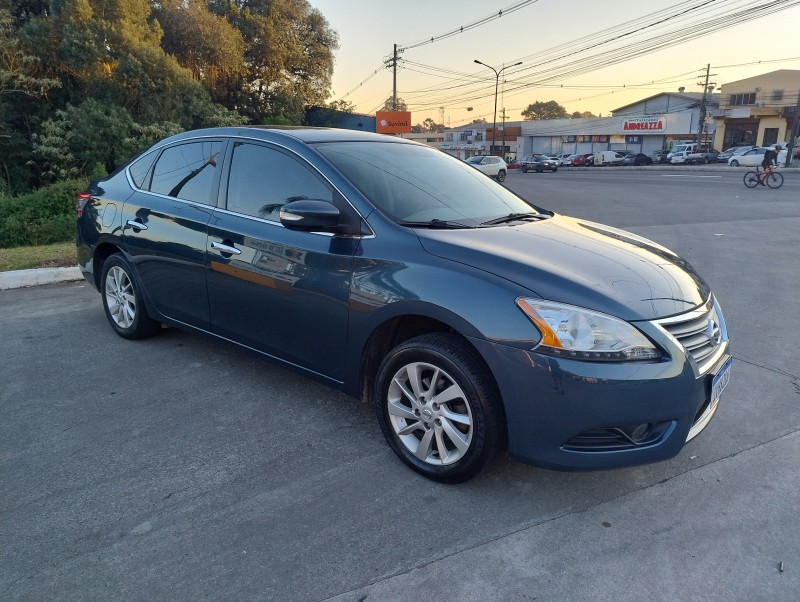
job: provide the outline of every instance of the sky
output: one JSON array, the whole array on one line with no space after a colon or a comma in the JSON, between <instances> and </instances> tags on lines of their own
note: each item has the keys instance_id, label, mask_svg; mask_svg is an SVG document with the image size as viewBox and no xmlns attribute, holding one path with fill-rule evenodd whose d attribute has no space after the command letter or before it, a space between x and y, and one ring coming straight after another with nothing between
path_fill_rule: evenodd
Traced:
<instances>
[{"instance_id":1,"label":"sky","mask_svg":"<svg viewBox=\"0 0 800 602\"><path fill-rule=\"evenodd\" d=\"M496 76L489 68L473 63L476 59L498 70L508 66L499 77L497 120L501 122L503 106L509 121L522 120L521 111L533 102L556 100L570 112L583 111L606 115L612 110L664 91L677 91L682 85L687 92L703 92L699 83L710 63L710 82L719 87L729 82L780 69L800 69L800 0L527 0L308 0L310 5L319 10L339 37L340 48L336 51L331 100L345 100L354 104L358 113L374 114L392 93L392 72L382 65L392 54L394 44L405 48L397 75L398 96L408 104L414 124L429 118L453 128L479 118L493 122ZM715 25L709 34L701 30L733 10L752 20L723 28ZM470 28L473 24L502 10L506 14ZM564 74L568 62L586 72ZM800 93L800 80L795 89L786 91L787 96Z\"/></svg>"}]
</instances>

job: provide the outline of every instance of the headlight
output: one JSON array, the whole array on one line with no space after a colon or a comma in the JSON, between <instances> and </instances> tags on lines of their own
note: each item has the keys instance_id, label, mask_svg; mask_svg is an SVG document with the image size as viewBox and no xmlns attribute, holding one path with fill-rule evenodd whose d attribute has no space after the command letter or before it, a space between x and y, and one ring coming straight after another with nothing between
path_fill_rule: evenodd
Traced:
<instances>
[{"instance_id":1,"label":"headlight","mask_svg":"<svg viewBox=\"0 0 800 602\"><path fill-rule=\"evenodd\" d=\"M623 320L604 314L569 305L537 299L519 298L516 303L519 307L541 332L542 340L536 351L556 356L582 360L611 361L652 360L660 357L660 352L641 332Z\"/></svg>"}]
</instances>

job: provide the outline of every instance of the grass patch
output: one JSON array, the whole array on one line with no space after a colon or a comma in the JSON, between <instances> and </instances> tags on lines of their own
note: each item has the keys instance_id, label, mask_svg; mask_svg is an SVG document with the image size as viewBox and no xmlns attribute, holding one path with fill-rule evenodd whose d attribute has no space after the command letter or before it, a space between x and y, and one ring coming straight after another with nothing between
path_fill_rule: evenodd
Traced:
<instances>
[{"instance_id":1,"label":"grass patch","mask_svg":"<svg viewBox=\"0 0 800 602\"><path fill-rule=\"evenodd\" d=\"M31 246L7 248L0 248L0 271L6 271L46 267L69 267L78 265L75 242L66 242L39 246Z\"/></svg>"}]
</instances>

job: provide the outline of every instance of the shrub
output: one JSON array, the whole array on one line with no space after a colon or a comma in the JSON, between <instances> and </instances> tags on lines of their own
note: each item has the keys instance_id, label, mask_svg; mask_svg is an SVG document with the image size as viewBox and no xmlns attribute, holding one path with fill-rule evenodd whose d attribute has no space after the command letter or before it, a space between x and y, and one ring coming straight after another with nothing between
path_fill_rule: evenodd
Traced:
<instances>
[{"instance_id":1,"label":"shrub","mask_svg":"<svg viewBox=\"0 0 800 602\"><path fill-rule=\"evenodd\" d=\"M84 180L65 180L30 193L13 197L0 197L0 248L34 245L41 245L71 240L75 233L74 195L87 186Z\"/></svg>"}]
</instances>

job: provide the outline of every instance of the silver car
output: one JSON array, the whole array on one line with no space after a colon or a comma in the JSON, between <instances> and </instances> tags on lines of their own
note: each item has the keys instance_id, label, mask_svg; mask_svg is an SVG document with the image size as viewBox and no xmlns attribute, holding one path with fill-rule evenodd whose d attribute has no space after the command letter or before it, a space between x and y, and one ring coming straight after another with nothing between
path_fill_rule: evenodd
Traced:
<instances>
[{"instance_id":1,"label":"silver car","mask_svg":"<svg viewBox=\"0 0 800 602\"><path fill-rule=\"evenodd\" d=\"M474 156L467 159L466 162L483 173L496 179L500 182L504 181L507 173L507 165L502 158L493 156Z\"/></svg>"}]
</instances>

